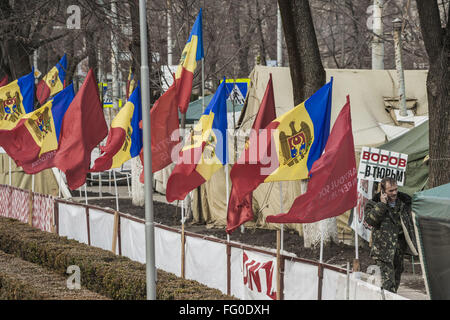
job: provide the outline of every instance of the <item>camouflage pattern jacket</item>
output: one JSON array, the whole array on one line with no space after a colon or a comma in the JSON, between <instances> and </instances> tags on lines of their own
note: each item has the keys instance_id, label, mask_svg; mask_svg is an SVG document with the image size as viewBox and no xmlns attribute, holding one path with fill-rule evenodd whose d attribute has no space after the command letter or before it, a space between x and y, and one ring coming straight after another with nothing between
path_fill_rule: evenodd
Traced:
<instances>
[{"instance_id":1,"label":"camouflage pattern jacket","mask_svg":"<svg viewBox=\"0 0 450 320\"><path fill-rule=\"evenodd\" d=\"M418 255L413 223L411 216L411 197L404 193L398 192L396 204L394 208L380 201L380 193L376 194L373 199L369 201L366 205L364 213L365 217L365 222L372 227L372 246L370 255L374 258L386 262L393 262L395 253L398 248L403 254Z\"/></svg>"}]
</instances>

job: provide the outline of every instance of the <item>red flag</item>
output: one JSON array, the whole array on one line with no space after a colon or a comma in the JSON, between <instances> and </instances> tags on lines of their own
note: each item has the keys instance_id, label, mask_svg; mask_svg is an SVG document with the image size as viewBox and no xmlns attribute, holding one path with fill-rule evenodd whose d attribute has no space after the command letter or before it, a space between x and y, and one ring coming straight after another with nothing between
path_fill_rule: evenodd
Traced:
<instances>
[{"instance_id":1,"label":"red flag","mask_svg":"<svg viewBox=\"0 0 450 320\"><path fill-rule=\"evenodd\" d=\"M308 189L306 193L297 197L288 213L281 214L274 216L268 216L265 222L274 223L311 223L328 218L337 216L356 206L357 200L357 173L354 152L354 144L351 124L350 105L349 96L347 96L347 102L341 111L332 129L323 154L313 165L310 172L311 178L308 184Z\"/></svg>"},{"instance_id":2,"label":"red flag","mask_svg":"<svg viewBox=\"0 0 450 320\"><path fill-rule=\"evenodd\" d=\"M177 130L179 126L176 83L174 83L155 103L150 112L151 124L151 141L152 163L152 171L153 173L162 169L171 163L172 163L171 154L173 147L179 143L179 136ZM144 171L142 171L140 178L141 183L144 183ZM140 158L143 166L143 148L140 153ZM175 131L176 136L172 139L171 135ZM140 126L142 129L142 122Z\"/></svg>"},{"instance_id":3,"label":"red flag","mask_svg":"<svg viewBox=\"0 0 450 320\"><path fill-rule=\"evenodd\" d=\"M8 84L8 75L5 75L0 81L0 87L4 86Z\"/></svg>"},{"instance_id":4,"label":"red flag","mask_svg":"<svg viewBox=\"0 0 450 320\"><path fill-rule=\"evenodd\" d=\"M91 151L108 135L108 128L105 120L96 82L92 69L90 69L83 84L70 105L64 117L61 129L59 147L54 162L56 166L65 172L69 188L73 190L83 185L86 179L86 175L89 170L91 158Z\"/></svg>"},{"instance_id":5,"label":"red flag","mask_svg":"<svg viewBox=\"0 0 450 320\"><path fill-rule=\"evenodd\" d=\"M232 182L232 186L229 200L227 216L227 225L226 232L230 234L238 227L244 223L253 219L252 200L252 192L245 195L240 202L239 195L236 188L236 179L234 179L240 170L248 170L245 163L240 161L234 164L231 170L230 174ZM273 89L272 75L270 73L270 76L262 102L255 120L252 127L255 131L265 128L269 124L276 118L275 105ZM240 158L242 160L243 155L247 160L251 158L249 154L250 150L246 148Z\"/></svg>"}]
</instances>

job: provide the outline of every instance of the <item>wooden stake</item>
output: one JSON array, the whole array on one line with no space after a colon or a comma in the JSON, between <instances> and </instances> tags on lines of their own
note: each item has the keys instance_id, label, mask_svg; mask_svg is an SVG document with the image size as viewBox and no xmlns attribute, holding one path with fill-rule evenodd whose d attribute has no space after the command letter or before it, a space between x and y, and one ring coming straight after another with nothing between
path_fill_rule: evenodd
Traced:
<instances>
[{"instance_id":1,"label":"wooden stake","mask_svg":"<svg viewBox=\"0 0 450 320\"><path fill-rule=\"evenodd\" d=\"M181 239L181 278L185 279L185 233L184 223L182 224Z\"/></svg>"},{"instance_id":2,"label":"wooden stake","mask_svg":"<svg viewBox=\"0 0 450 320\"><path fill-rule=\"evenodd\" d=\"M118 211L115 211L114 218L113 234L112 241L112 250L111 250L114 254L116 253L116 249L118 234L119 219L119 215Z\"/></svg>"},{"instance_id":3,"label":"wooden stake","mask_svg":"<svg viewBox=\"0 0 450 320\"><path fill-rule=\"evenodd\" d=\"M354 259L353 262L353 272L359 272L360 270L360 264L359 259Z\"/></svg>"},{"instance_id":4,"label":"wooden stake","mask_svg":"<svg viewBox=\"0 0 450 320\"><path fill-rule=\"evenodd\" d=\"M182 201L181 214L182 227L181 230L181 278L185 279L185 233L184 214L184 200Z\"/></svg>"},{"instance_id":5,"label":"wooden stake","mask_svg":"<svg viewBox=\"0 0 450 320\"><path fill-rule=\"evenodd\" d=\"M276 291L277 300L281 300L281 258L280 254L281 238L281 231L279 228L277 231L277 293Z\"/></svg>"}]
</instances>

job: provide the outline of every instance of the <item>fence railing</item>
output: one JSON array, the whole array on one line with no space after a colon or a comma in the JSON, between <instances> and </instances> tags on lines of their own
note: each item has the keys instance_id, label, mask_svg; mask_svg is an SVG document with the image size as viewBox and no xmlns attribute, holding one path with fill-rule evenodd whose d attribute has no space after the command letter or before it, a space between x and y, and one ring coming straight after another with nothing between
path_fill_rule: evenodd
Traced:
<instances>
[{"instance_id":1,"label":"fence railing","mask_svg":"<svg viewBox=\"0 0 450 320\"><path fill-rule=\"evenodd\" d=\"M168 272L191 279L241 299L276 299L276 252L270 250L185 231L183 235L179 229L155 223L155 257L156 267ZM56 233L89 245L105 249L145 264L145 221L137 217L110 209L82 203L72 202L23 190L6 185L0 185L0 216L13 218L29 224L44 231ZM386 299L393 300L405 298L390 292L381 292L379 287L352 277L346 270L339 267L282 253L280 264L281 275L280 280L280 299L316 300L329 299Z\"/></svg>"}]
</instances>

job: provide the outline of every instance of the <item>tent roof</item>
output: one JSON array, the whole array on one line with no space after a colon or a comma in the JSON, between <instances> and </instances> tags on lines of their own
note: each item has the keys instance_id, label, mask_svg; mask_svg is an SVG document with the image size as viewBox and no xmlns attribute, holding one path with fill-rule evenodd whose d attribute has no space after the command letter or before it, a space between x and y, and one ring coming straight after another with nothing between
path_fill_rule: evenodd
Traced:
<instances>
[{"instance_id":1,"label":"tent roof","mask_svg":"<svg viewBox=\"0 0 450 320\"><path fill-rule=\"evenodd\" d=\"M420 192L414 193L413 199L412 210L419 216L445 219L450 220L450 183Z\"/></svg>"},{"instance_id":2,"label":"tent roof","mask_svg":"<svg viewBox=\"0 0 450 320\"><path fill-rule=\"evenodd\" d=\"M198 120L201 116L203 112L202 101L203 100L201 97L197 100L189 103L189 106L186 113L186 123L193 123ZM227 112L233 112L233 103L229 100L227 100ZM205 107L209 104L212 99L213 95L207 95L209 96L205 96ZM235 104L235 111L238 112L242 110L243 106L242 104ZM179 119L181 119L181 114L179 111Z\"/></svg>"},{"instance_id":3,"label":"tent roof","mask_svg":"<svg viewBox=\"0 0 450 320\"><path fill-rule=\"evenodd\" d=\"M408 154L408 162L423 158L428 154L429 144L429 121L427 121L416 127L411 129L404 134L378 147L381 149L387 150Z\"/></svg>"},{"instance_id":4,"label":"tent roof","mask_svg":"<svg viewBox=\"0 0 450 320\"><path fill-rule=\"evenodd\" d=\"M346 96L350 94L352 123L355 147L358 151L363 146L378 146L386 141L386 136L379 124L395 125L393 119L385 109L384 97L393 97L397 95L397 82L396 70L367 70L345 69L326 69L326 82L330 81L332 75L334 79L332 99L331 128L346 100ZM243 129L250 128L258 109L266 88L270 73L272 73L277 117L294 107L292 84L289 67L277 67L255 66L250 76L251 81L248 94L248 102L240 120ZM416 116L428 115L428 109L426 85L427 70L405 70L405 85L407 98L417 99Z\"/></svg>"}]
</instances>

